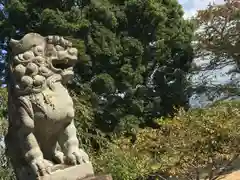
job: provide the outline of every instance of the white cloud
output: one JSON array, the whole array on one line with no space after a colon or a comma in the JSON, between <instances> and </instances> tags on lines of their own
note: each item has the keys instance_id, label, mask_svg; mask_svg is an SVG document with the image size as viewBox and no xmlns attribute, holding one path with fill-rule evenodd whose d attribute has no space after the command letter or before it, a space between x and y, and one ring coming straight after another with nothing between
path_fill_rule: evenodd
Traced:
<instances>
[{"instance_id":1,"label":"white cloud","mask_svg":"<svg viewBox=\"0 0 240 180\"><path fill-rule=\"evenodd\" d=\"M184 17L184 18L188 18L193 16L196 15L196 10L195 9L191 9L189 10L185 10Z\"/></svg>"},{"instance_id":2,"label":"white cloud","mask_svg":"<svg viewBox=\"0 0 240 180\"><path fill-rule=\"evenodd\" d=\"M179 0L179 2L183 7L185 11L185 15L183 16L188 17L190 17L196 14L197 10L199 10L206 9L209 4L210 3L223 4L224 2L224 0Z\"/></svg>"}]
</instances>

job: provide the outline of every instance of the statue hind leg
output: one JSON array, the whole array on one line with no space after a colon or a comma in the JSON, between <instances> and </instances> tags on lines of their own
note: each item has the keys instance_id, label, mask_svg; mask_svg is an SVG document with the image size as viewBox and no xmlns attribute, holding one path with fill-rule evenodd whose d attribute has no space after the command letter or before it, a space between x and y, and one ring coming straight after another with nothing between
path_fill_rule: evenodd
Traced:
<instances>
[{"instance_id":1,"label":"statue hind leg","mask_svg":"<svg viewBox=\"0 0 240 180\"><path fill-rule=\"evenodd\" d=\"M16 133L10 128L9 127L7 135L5 136L6 152L5 152L7 156L8 156L12 166L17 179L18 180L26 180L26 177L34 179L35 174L33 173L31 168L30 167L26 162L21 152L20 146L18 141L17 140L18 138Z\"/></svg>"},{"instance_id":2,"label":"statue hind leg","mask_svg":"<svg viewBox=\"0 0 240 180\"><path fill-rule=\"evenodd\" d=\"M12 161L15 171L18 175L18 177L22 177L26 179L26 175L30 176L25 173L29 173L29 170L31 171L30 174L33 174L33 176L41 176L50 173L50 166L53 166L52 165L49 161L44 159L43 154L40 148L36 138L34 134L34 120L30 117L29 112L29 111L26 106L19 106L17 110L17 112L14 112L14 116L12 117L12 121L18 122L18 127L12 128L12 129L9 133L9 137L11 136L8 141L8 149L10 150ZM16 146L17 153L20 155L17 158L14 154L15 150L14 151L14 146ZM17 166L24 167L19 170ZM19 159L23 159L22 163ZM21 175L18 174L23 174Z\"/></svg>"}]
</instances>

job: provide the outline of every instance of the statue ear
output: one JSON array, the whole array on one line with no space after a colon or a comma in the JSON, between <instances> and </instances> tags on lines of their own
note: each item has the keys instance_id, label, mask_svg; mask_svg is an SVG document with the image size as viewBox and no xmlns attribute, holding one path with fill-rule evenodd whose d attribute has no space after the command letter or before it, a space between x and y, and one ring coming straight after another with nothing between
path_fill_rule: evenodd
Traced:
<instances>
[{"instance_id":1,"label":"statue ear","mask_svg":"<svg viewBox=\"0 0 240 180\"><path fill-rule=\"evenodd\" d=\"M12 49L13 49L19 45L19 41L14 39L10 39L10 40L9 44Z\"/></svg>"},{"instance_id":2,"label":"statue ear","mask_svg":"<svg viewBox=\"0 0 240 180\"><path fill-rule=\"evenodd\" d=\"M16 54L21 51L21 45L20 41L14 39L10 39L9 44L10 47L13 53Z\"/></svg>"}]
</instances>

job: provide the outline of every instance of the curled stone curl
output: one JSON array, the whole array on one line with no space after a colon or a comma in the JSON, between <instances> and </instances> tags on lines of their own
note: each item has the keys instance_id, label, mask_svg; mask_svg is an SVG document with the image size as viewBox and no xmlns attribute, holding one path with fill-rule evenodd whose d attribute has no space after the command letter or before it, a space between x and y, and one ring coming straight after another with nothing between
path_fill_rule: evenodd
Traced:
<instances>
[{"instance_id":1,"label":"curled stone curl","mask_svg":"<svg viewBox=\"0 0 240 180\"><path fill-rule=\"evenodd\" d=\"M12 63L13 63L13 75L16 83L15 85L15 89L19 94L36 93L40 92L45 88L53 89L54 83L57 82L62 82L64 85L73 75L73 66L77 60L77 49L72 47L72 43L62 37L58 36L51 36L43 37L39 35L35 35L32 39L31 34L23 37L20 41L12 40L11 42L11 46L14 46L15 51Z\"/></svg>"}]
</instances>

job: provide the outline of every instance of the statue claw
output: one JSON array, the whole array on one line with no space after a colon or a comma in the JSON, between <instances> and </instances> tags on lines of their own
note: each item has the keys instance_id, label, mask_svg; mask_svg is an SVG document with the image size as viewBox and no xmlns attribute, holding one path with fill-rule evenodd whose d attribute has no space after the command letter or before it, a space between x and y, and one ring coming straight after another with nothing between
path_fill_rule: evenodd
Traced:
<instances>
[{"instance_id":1,"label":"statue claw","mask_svg":"<svg viewBox=\"0 0 240 180\"><path fill-rule=\"evenodd\" d=\"M65 160L67 164L71 164L73 165L85 163L89 162L89 158L87 154L81 149L79 149L77 150L68 152L66 158L66 160Z\"/></svg>"},{"instance_id":2,"label":"statue claw","mask_svg":"<svg viewBox=\"0 0 240 180\"><path fill-rule=\"evenodd\" d=\"M36 158L38 159L34 159L31 163L30 165L36 174L37 175L43 176L47 174L50 174L51 172L51 168L53 165L52 163L47 160L46 160L42 158Z\"/></svg>"}]
</instances>

